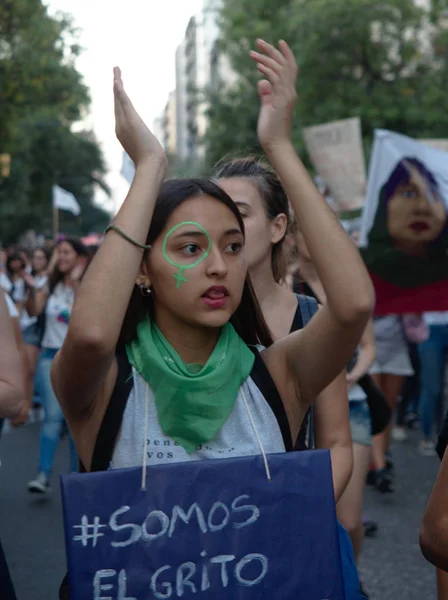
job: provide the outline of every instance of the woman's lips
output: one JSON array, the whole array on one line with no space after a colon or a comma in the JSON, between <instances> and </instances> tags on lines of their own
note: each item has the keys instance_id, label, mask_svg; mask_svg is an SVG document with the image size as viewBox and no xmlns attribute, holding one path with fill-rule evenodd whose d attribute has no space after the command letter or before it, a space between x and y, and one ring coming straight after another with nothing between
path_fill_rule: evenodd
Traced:
<instances>
[{"instance_id":1,"label":"woman's lips","mask_svg":"<svg viewBox=\"0 0 448 600\"><path fill-rule=\"evenodd\" d=\"M229 297L228 296L224 296L221 298L211 298L207 296L203 296L202 299L204 302L209 308L216 309L222 308L227 302Z\"/></svg>"},{"instance_id":2,"label":"woman's lips","mask_svg":"<svg viewBox=\"0 0 448 600\"><path fill-rule=\"evenodd\" d=\"M412 223L411 222L410 228L414 231L419 233L425 231L429 229L429 225L426 222L422 221L416 221Z\"/></svg>"},{"instance_id":3,"label":"woman's lips","mask_svg":"<svg viewBox=\"0 0 448 600\"><path fill-rule=\"evenodd\" d=\"M203 294L202 299L206 305L210 308L217 309L222 308L226 303L228 299L228 290L223 286L212 286Z\"/></svg>"}]
</instances>

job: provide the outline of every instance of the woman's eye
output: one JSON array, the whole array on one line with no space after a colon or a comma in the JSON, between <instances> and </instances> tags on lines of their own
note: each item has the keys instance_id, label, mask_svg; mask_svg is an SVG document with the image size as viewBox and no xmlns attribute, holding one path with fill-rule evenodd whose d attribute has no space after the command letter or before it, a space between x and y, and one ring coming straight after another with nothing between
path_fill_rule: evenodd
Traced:
<instances>
[{"instance_id":1,"label":"woman's eye","mask_svg":"<svg viewBox=\"0 0 448 600\"><path fill-rule=\"evenodd\" d=\"M234 254L239 252L242 249L243 245L241 242L233 242L227 246L227 251Z\"/></svg>"},{"instance_id":2,"label":"woman's eye","mask_svg":"<svg viewBox=\"0 0 448 600\"><path fill-rule=\"evenodd\" d=\"M199 246L198 246L195 244L189 244L182 249L183 253L187 255L188 256L192 256L198 253L200 250Z\"/></svg>"},{"instance_id":3,"label":"woman's eye","mask_svg":"<svg viewBox=\"0 0 448 600\"><path fill-rule=\"evenodd\" d=\"M415 198L417 195L415 191L413 190L402 190L401 195L405 198L409 199L411 198Z\"/></svg>"}]
</instances>

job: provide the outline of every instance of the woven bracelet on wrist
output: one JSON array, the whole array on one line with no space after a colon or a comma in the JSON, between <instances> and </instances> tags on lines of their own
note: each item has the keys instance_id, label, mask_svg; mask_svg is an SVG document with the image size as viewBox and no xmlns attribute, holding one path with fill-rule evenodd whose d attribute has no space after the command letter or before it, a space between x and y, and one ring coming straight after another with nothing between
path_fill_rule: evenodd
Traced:
<instances>
[{"instance_id":1,"label":"woven bracelet on wrist","mask_svg":"<svg viewBox=\"0 0 448 600\"><path fill-rule=\"evenodd\" d=\"M114 230L117 233L124 239L133 245L139 248L144 250L148 250L151 249L151 245L147 245L141 244L130 237L116 225L109 225L106 229L104 235L106 235L110 230Z\"/></svg>"}]
</instances>

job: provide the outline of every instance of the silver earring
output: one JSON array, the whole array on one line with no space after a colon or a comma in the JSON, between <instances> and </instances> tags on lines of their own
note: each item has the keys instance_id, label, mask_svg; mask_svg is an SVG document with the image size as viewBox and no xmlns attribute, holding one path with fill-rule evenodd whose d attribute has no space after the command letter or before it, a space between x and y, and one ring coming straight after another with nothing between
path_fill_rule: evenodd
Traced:
<instances>
[{"instance_id":1,"label":"silver earring","mask_svg":"<svg viewBox=\"0 0 448 600\"><path fill-rule=\"evenodd\" d=\"M150 287L149 286L145 286L142 284L139 285L140 290L140 294L141 293L143 297L148 297L151 295L152 291Z\"/></svg>"}]
</instances>

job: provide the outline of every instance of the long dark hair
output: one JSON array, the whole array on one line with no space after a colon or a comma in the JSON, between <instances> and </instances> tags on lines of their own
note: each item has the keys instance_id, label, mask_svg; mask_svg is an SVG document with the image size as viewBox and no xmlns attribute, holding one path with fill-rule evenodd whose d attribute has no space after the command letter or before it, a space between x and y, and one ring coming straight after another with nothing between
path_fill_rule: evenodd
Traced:
<instances>
[{"instance_id":1,"label":"long dark hair","mask_svg":"<svg viewBox=\"0 0 448 600\"><path fill-rule=\"evenodd\" d=\"M276 173L269 164L254 156L240 158L225 159L216 165L212 175L217 179L238 177L249 179L254 183L263 201L267 218L272 220L280 214L285 214L287 219L287 226L284 237L272 246L271 264L275 281L280 282L287 276L287 257L284 251L284 241L287 235L290 222L290 211L288 199L281 182Z\"/></svg>"},{"instance_id":2,"label":"long dark hair","mask_svg":"<svg viewBox=\"0 0 448 600\"><path fill-rule=\"evenodd\" d=\"M153 244L163 230L170 216L177 207L190 198L200 195L209 195L224 204L234 215L244 235L244 224L238 209L230 197L212 180L204 178L190 178L168 180L163 183L156 202L150 228L147 237L146 244ZM240 304L229 321L246 344L261 344L266 347L272 344L272 337L264 318L248 275L247 275ZM119 346L126 344L136 337L137 326L143 319L154 317L152 296L144 297L136 284L131 296L120 335ZM148 257L148 251L143 255L143 261Z\"/></svg>"},{"instance_id":3,"label":"long dark hair","mask_svg":"<svg viewBox=\"0 0 448 600\"><path fill-rule=\"evenodd\" d=\"M58 247L63 243L68 243L79 257L86 257L87 261L89 258L89 254L86 247L79 239L75 238L63 238L56 243L52 252L56 252ZM49 278L49 292L51 296L56 287L64 278L65 274L60 271L56 264Z\"/></svg>"},{"instance_id":4,"label":"long dark hair","mask_svg":"<svg viewBox=\"0 0 448 600\"><path fill-rule=\"evenodd\" d=\"M12 253L7 257L6 265L6 269L8 274L11 278L14 274L11 269L11 263L15 261L20 261L21 263L21 270L25 269L26 266L24 261L20 253L16 251Z\"/></svg>"},{"instance_id":5,"label":"long dark hair","mask_svg":"<svg viewBox=\"0 0 448 600\"><path fill-rule=\"evenodd\" d=\"M48 249L44 247L38 247L34 249L32 258L34 258L34 254L37 252L42 252L44 255L46 259L46 266L44 270L48 267L48 265L50 258L50 253ZM31 274L34 276L38 274L37 273L33 267Z\"/></svg>"}]
</instances>

